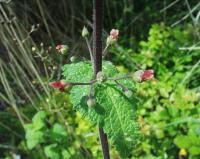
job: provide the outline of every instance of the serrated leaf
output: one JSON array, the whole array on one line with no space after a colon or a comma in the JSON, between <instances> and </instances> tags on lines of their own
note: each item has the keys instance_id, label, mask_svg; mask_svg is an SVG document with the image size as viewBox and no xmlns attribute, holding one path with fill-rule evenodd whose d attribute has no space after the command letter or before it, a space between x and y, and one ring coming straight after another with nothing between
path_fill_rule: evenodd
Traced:
<instances>
[{"instance_id":1,"label":"serrated leaf","mask_svg":"<svg viewBox=\"0 0 200 159\"><path fill-rule=\"evenodd\" d=\"M90 87L88 86L75 86L71 89L70 94L71 92L70 98L71 96L71 101L75 109L79 111L83 116L87 116L92 122L97 123L101 123L103 120L103 114L106 112L102 109L101 108L103 107L97 107L93 109L89 109L87 105L86 106L86 101L88 97ZM66 80L66 81L73 82L89 82L93 77L93 72L91 64L88 62L78 62L80 63L75 63L64 65L62 69L63 69L63 73L62 73ZM104 62L103 65L103 72L104 72L106 76L111 77L117 74L117 71L111 62Z\"/></svg>"},{"instance_id":2,"label":"serrated leaf","mask_svg":"<svg viewBox=\"0 0 200 159\"><path fill-rule=\"evenodd\" d=\"M108 136L113 142L120 153L121 157L127 157L137 142L138 136L138 124L136 121L136 115L135 113L136 107L134 99L131 100L127 98L124 94L116 85L112 84L104 84L106 85L101 85L96 89L96 93L95 96L97 100L97 103L105 109L104 122L104 123L103 127Z\"/></svg>"},{"instance_id":3,"label":"serrated leaf","mask_svg":"<svg viewBox=\"0 0 200 159\"><path fill-rule=\"evenodd\" d=\"M62 74L68 82L83 82L90 81L92 79L93 75L93 71L91 65L91 63L86 61L87 62L81 62L77 63L67 64L62 67L63 72ZM103 62L103 69L104 73L108 76L114 76L117 72L114 65L113 66L111 62Z\"/></svg>"},{"instance_id":4,"label":"serrated leaf","mask_svg":"<svg viewBox=\"0 0 200 159\"><path fill-rule=\"evenodd\" d=\"M124 94L122 90L115 82L111 81L107 81L106 83L100 84L98 83L94 84L94 89L95 97L97 104L92 108L88 108L87 103L86 105L87 98L89 91L89 86L74 86L71 91L71 100L73 105L76 110L80 111L81 114L89 119L94 123L100 124L104 129L108 136L112 141L115 145L121 156L124 157L128 156L128 155L134 147L135 144L138 137L138 124L136 121L136 99L132 98L127 98ZM64 65L63 70L63 74L66 80L72 82L89 82L92 78L92 68L90 62L80 62L80 63ZM115 76L117 77L121 75L117 71L115 67L112 63L108 62L103 62L103 72L106 76L111 77ZM134 83L130 80L120 80L119 82L129 88L134 89Z\"/></svg>"}]
</instances>

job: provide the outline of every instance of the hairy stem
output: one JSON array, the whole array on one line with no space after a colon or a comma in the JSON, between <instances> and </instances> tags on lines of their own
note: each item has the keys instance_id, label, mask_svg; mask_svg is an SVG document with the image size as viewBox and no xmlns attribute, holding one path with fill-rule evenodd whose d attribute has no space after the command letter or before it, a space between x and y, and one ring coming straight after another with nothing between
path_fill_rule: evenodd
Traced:
<instances>
[{"instance_id":1,"label":"hairy stem","mask_svg":"<svg viewBox=\"0 0 200 159\"><path fill-rule=\"evenodd\" d=\"M94 62L94 77L96 77L96 74L100 71L102 70L102 34L102 28L103 10L103 0L93 0L93 44ZM99 127L99 133L102 147L104 159L110 159L109 150L108 142L107 137L107 135L105 134L103 129Z\"/></svg>"}]
</instances>

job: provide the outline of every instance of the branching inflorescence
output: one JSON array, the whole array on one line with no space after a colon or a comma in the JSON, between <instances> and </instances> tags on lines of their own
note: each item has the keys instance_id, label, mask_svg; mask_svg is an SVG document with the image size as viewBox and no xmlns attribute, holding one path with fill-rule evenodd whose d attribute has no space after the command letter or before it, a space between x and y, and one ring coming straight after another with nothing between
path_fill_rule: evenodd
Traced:
<instances>
[{"instance_id":1,"label":"branching inflorescence","mask_svg":"<svg viewBox=\"0 0 200 159\"><path fill-rule=\"evenodd\" d=\"M50 86L63 92L68 90L72 87L76 85L90 85L92 89L93 84L97 82L101 82L101 83L111 80L109 81L114 81L117 85L123 89L126 95L127 94L129 96L132 94L130 90L118 82L119 81L123 79L131 78L134 82L143 82L152 79L154 76L154 71L152 70L138 70L138 71L119 77L106 77L104 73L101 71L97 73L96 79L86 82L68 82L63 80L59 81L50 82L49 84ZM105 58L107 52L106 52L109 46L114 44L118 39L119 35L119 30L115 29L110 30L110 34L107 38L106 42L106 46L103 52L102 56ZM86 27L84 25L82 32L82 36L85 40L90 54L90 59L93 66L94 64L94 56L91 49L90 44L88 39L89 33ZM61 54L65 54L68 50L68 46L66 45L57 45L56 48ZM93 98L91 94L95 94L90 92L88 95L89 98L87 103L90 103L87 105L91 107L91 103L94 103L95 99L90 99Z\"/></svg>"},{"instance_id":2,"label":"branching inflorescence","mask_svg":"<svg viewBox=\"0 0 200 159\"><path fill-rule=\"evenodd\" d=\"M140 70L127 74L119 74L113 64L105 60L102 65L102 70L97 72L98 73L94 76L92 72L95 72L95 56L92 50L88 39L89 33L85 26L82 31L82 35L86 42L90 55L90 62L86 61L82 62L75 62L74 63L72 59L72 64L67 64L63 66L63 74L65 78L64 80L56 81L48 83L50 86L63 92L70 92L71 99L75 109L81 112L85 116L89 118L92 122L99 125L101 130L105 130L105 132L111 140L116 147L122 157L127 157L133 147L133 146L137 144L138 132L139 127L138 126L135 112L136 108L132 90L134 82L142 82L150 80L154 77L154 71L150 69L151 70ZM105 48L102 53L102 58L105 58L107 54L107 49L112 45L117 42L119 35L119 30L115 29L112 29L109 36L107 38ZM65 45L58 45L56 48L60 54L66 54L69 48ZM105 151L105 147L102 146L104 154L104 158L109 158L109 154L105 155L109 150Z\"/></svg>"}]
</instances>

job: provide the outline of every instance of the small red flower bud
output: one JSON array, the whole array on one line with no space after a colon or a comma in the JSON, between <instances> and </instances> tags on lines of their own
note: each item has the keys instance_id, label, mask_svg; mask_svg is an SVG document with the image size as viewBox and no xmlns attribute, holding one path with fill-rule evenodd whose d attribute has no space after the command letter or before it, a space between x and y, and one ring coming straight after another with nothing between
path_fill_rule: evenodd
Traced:
<instances>
[{"instance_id":1,"label":"small red flower bud","mask_svg":"<svg viewBox=\"0 0 200 159\"><path fill-rule=\"evenodd\" d=\"M134 73L132 75L133 80L137 82L141 82L152 79L154 76L154 70L139 70Z\"/></svg>"},{"instance_id":2,"label":"small red flower bud","mask_svg":"<svg viewBox=\"0 0 200 159\"><path fill-rule=\"evenodd\" d=\"M119 30L115 29L113 29L110 31L110 34L107 38L106 43L107 47L109 45L111 45L117 41L119 34Z\"/></svg>"},{"instance_id":3,"label":"small red flower bud","mask_svg":"<svg viewBox=\"0 0 200 159\"><path fill-rule=\"evenodd\" d=\"M50 82L49 84L52 88L60 90L62 92L66 91L65 90L65 87L69 85L68 83L61 81L53 81L55 82Z\"/></svg>"},{"instance_id":4,"label":"small red flower bud","mask_svg":"<svg viewBox=\"0 0 200 159\"><path fill-rule=\"evenodd\" d=\"M112 29L110 33L110 35L113 40L117 40L119 35L119 30L117 29Z\"/></svg>"},{"instance_id":5,"label":"small red flower bud","mask_svg":"<svg viewBox=\"0 0 200 159\"><path fill-rule=\"evenodd\" d=\"M147 70L143 71L143 72L140 77L141 77L141 81L144 81L152 79L154 76L154 70Z\"/></svg>"},{"instance_id":6,"label":"small red flower bud","mask_svg":"<svg viewBox=\"0 0 200 159\"><path fill-rule=\"evenodd\" d=\"M67 53L69 48L68 47L67 45L57 45L56 48L57 51L62 54L66 54Z\"/></svg>"},{"instance_id":7,"label":"small red flower bud","mask_svg":"<svg viewBox=\"0 0 200 159\"><path fill-rule=\"evenodd\" d=\"M57 45L56 47L56 51L57 49L59 51L62 47L62 45Z\"/></svg>"}]
</instances>

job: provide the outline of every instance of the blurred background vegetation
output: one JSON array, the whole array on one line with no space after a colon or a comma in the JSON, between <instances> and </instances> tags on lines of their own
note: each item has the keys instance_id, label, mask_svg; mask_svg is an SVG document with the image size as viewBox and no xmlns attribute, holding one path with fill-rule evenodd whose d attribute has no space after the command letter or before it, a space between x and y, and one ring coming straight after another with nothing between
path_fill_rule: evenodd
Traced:
<instances>
[{"instance_id":1,"label":"blurred background vegetation","mask_svg":"<svg viewBox=\"0 0 200 159\"><path fill-rule=\"evenodd\" d=\"M54 159L101 159L102 155L98 139L97 129L72 109L68 95L49 89L48 82L61 79L60 70L63 63L68 63L71 56L77 56L81 59L88 58L87 49L84 41L80 35L84 24L92 32L92 1L84 0L59 0L55 1L43 0L0 0L0 106L0 158L5 159L43 159L47 158ZM155 80L147 83L138 84L135 94L140 100L138 107L138 120L141 126L142 140L129 158L144 159L174 159L179 158L200 159L200 153L200 28L200 0L164 0L160 1L148 0L124 0L118 1L104 0L104 29L103 34L104 40L112 28L120 29L120 38L117 44L109 49L109 53L107 59L112 61L117 67L120 72L126 72L151 68L155 70ZM59 56L55 49L56 44L67 44L70 49L68 55ZM111 145L111 158L116 159L120 158Z\"/></svg>"}]
</instances>

